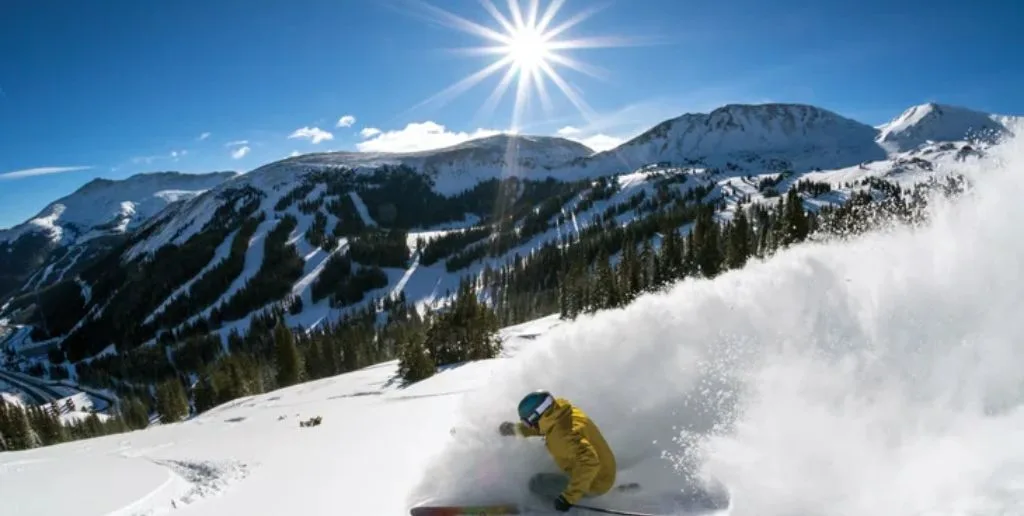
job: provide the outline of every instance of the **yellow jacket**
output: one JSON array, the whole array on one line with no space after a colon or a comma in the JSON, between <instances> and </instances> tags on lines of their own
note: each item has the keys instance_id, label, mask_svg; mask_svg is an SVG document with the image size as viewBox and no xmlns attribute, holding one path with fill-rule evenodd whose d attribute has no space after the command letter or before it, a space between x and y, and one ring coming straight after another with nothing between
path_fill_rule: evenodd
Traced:
<instances>
[{"instance_id":1,"label":"yellow jacket","mask_svg":"<svg viewBox=\"0 0 1024 516\"><path fill-rule=\"evenodd\" d=\"M585 413L562 398L557 398L550 410L541 417L538 423L539 429L534 429L520 422L516 426L519 434L525 436L543 436L548 451L556 463L570 478L569 483L562 495L570 503L575 504L585 495L597 496L608 492L615 484L617 467L614 455L595 424Z\"/></svg>"}]
</instances>

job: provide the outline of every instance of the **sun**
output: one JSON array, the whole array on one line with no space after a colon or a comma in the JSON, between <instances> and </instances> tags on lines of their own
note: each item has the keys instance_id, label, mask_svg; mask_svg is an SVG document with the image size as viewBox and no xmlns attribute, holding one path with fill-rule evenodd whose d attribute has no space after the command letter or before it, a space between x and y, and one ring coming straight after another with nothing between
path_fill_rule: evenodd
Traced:
<instances>
[{"instance_id":1,"label":"sun","mask_svg":"<svg viewBox=\"0 0 1024 516\"><path fill-rule=\"evenodd\" d=\"M542 34L532 27L525 27L510 36L510 41L506 46L506 55L512 59L513 64L519 68L522 73L534 73L543 65L548 65L551 51L547 41Z\"/></svg>"},{"instance_id":2,"label":"sun","mask_svg":"<svg viewBox=\"0 0 1024 516\"><path fill-rule=\"evenodd\" d=\"M480 4L496 23L497 27L492 28L423 2L418 2L432 20L483 38L486 42L484 46L456 49L461 53L478 56L492 56L497 59L416 106L442 101L459 95L486 79L504 70L503 76L479 110L490 113L515 82L515 96L510 131L518 132L526 109L536 97L547 114L551 112L552 100L548 93L548 85L554 85L575 108L589 121L593 112L584 100L582 94L561 75L567 69L597 78L604 78L608 75L603 69L583 63L566 53L575 50L623 46L630 43L625 39L613 37L591 37L563 38L567 32L597 12L599 8L591 4L587 9L561 22L554 21L566 0L552 0L541 11L541 0L507 0L508 14L499 10L492 0L479 0Z\"/></svg>"}]
</instances>

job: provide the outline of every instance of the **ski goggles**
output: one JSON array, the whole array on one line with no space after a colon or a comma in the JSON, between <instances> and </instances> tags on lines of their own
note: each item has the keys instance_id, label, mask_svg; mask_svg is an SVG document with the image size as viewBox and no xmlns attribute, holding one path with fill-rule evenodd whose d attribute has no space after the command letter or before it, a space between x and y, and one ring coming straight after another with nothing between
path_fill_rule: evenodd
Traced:
<instances>
[{"instance_id":1,"label":"ski goggles","mask_svg":"<svg viewBox=\"0 0 1024 516\"><path fill-rule=\"evenodd\" d=\"M525 417L520 419L528 426L536 428L538 425L539 420L545 411L553 405L553 398L549 396L546 398Z\"/></svg>"}]
</instances>

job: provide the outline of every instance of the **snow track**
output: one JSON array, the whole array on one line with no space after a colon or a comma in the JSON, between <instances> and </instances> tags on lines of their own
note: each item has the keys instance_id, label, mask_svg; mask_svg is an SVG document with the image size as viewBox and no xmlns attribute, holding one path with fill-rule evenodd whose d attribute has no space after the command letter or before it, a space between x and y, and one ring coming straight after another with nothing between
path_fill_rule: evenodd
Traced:
<instances>
[{"instance_id":1,"label":"snow track","mask_svg":"<svg viewBox=\"0 0 1024 516\"><path fill-rule=\"evenodd\" d=\"M363 222L367 226L374 227L378 225L375 220L370 215L367 207L356 191L350 191L349 195L355 206Z\"/></svg>"}]
</instances>

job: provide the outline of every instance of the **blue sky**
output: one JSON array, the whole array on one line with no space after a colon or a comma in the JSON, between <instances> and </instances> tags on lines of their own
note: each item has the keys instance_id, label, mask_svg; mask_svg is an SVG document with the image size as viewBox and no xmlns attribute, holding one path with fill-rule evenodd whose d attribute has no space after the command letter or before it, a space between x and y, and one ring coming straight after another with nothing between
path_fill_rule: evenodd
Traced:
<instances>
[{"instance_id":1,"label":"blue sky","mask_svg":"<svg viewBox=\"0 0 1024 516\"><path fill-rule=\"evenodd\" d=\"M510 127L515 87L491 111L479 110L502 77L500 72L445 102L422 102L497 59L493 55L459 55L450 49L486 44L485 39L442 23L416 0L182 0L171 2L108 0L97 2L9 0L0 5L0 228L17 224L95 177L120 178L146 171L248 170L295 153L335 150L395 150L444 145ZM658 122L687 112L708 111L727 102L809 102L871 124L883 123L911 105L934 100L1004 114L1024 114L1024 68L1020 64L1022 7L1013 2L876 1L612 0L558 37L566 40L614 36L633 44L621 47L568 50L564 54L605 71L599 78L559 66L561 77L578 89L591 110L587 118L548 81L551 109L545 113L536 102L522 117L521 133L566 134L600 148L631 137ZM501 29L478 0L434 0L433 4L485 26ZM588 0L566 0L551 27L599 4ZM498 9L509 15L507 0L494 0Z\"/></svg>"}]
</instances>

